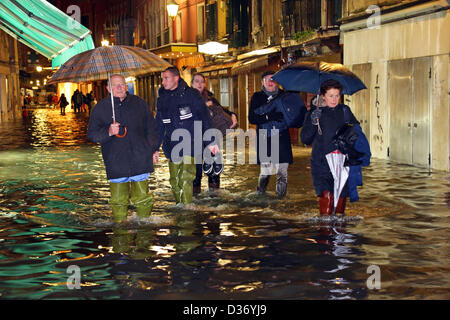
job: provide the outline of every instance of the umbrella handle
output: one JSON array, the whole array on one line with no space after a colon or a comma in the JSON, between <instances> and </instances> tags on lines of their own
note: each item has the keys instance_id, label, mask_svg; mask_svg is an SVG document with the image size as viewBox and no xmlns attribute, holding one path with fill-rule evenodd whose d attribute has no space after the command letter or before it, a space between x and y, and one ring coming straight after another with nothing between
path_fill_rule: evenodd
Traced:
<instances>
[{"instance_id":1,"label":"umbrella handle","mask_svg":"<svg viewBox=\"0 0 450 320\"><path fill-rule=\"evenodd\" d=\"M319 135L322 135L322 130L320 126L319 118L317 116L316 120L316 124L318 127L318 131ZM318 106L317 104L317 108L319 108L321 104L320 101L320 96L318 93L316 99Z\"/></svg>"},{"instance_id":2,"label":"umbrella handle","mask_svg":"<svg viewBox=\"0 0 450 320\"><path fill-rule=\"evenodd\" d=\"M124 133L122 135L118 134L114 135L117 136L119 138L124 138L126 136L127 132L127 128L128 127L124 126ZM113 121L114 125L116 122L117 121Z\"/></svg>"},{"instance_id":3,"label":"umbrella handle","mask_svg":"<svg viewBox=\"0 0 450 320\"><path fill-rule=\"evenodd\" d=\"M127 132L127 128L128 127L124 126L124 133L122 135L118 134L115 135L119 138L124 138L126 136Z\"/></svg>"},{"instance_id":4,"label":"umbrella handle","mask_svg":"<svg viewBox=\"0 0 450 320\"><path fill-rule=\"evenodd\" d=\"M322 130L320 126L319 119L320 118L316 118L318 129L319 136L320 135L322 135Z\"/></svg>"},{"instance_id":5,"label":"umbrella handle","mask_svg":"<svg viewBox=\"0 0 450 320\"><path fill-rule=\"evenodd\" d=\"M320 126L319 118L317 117L315 118L316 122L314 123L313 124L313 125L317 125L318 127L318 131L319 135L322 135L322 130Z\"/></svg>"}]
</instances>

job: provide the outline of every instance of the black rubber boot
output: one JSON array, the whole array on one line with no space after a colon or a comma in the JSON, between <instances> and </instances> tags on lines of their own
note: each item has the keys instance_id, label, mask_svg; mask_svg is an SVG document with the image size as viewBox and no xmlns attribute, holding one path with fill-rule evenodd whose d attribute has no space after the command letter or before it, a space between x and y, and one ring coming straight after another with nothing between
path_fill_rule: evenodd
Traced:
<instances>
[{"instance_id":1,"label":"black rubber boot","mask_svg":"<svg viewBox=\"0 0 450 320\"><path fill-rule=\"evenodd\" d=\"M209 191L214 191L218 189L220 189L220 175L216 175L212 173L209 175L208 176L208 181Z\"/></svg>"},{"instance_id":2,"label":"black rubber boot","mask_svg":"<svg viewBox=\"0 0 450 320\"><path fill-rule=\"evenodd\" d=\"M287 190L287 177L281 176L277 176L276 188L276 192L278 196L280 199L284 197L285 197Z\"/></svg>"},{"instance_id":3,"label":"black rubber boot","mask_svg":"<svg viewBox=\"0 0 450 320\"><path fill-rule=\"evenodd\" d=\"M264 195L266 192L267 186L269 182L270 176L268 175L260 175L259 178L258 182L257 191L260 195Z\"/></svg>"},{"instance_id":4,"label":"black rubber boot","mask_svg":"<svg viewBox=\"0 0 450 320\"><path fill-rule=\"evenodd\" d=\"M196 195L200 193L201 193L201 182L203 174L202 165L203 164L196 164L196 175L193 184L193 194Z\"/></svg>"}]
</instances>

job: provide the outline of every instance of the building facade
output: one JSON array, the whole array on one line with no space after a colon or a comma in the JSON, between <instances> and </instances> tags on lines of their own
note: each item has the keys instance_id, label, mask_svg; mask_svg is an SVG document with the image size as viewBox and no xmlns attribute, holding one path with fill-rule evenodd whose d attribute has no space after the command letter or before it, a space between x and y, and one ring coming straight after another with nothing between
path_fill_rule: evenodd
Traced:
<instances>
[{"instance_id":1,"label":"building facade","mask_svg":"<svg viewBox=\"0 0 450 320\"><path fill-rule=\"evenodd\" d=\"M344 64L350 67L365 83L368 89L345 99L361 123L368 138L375 157L431 169L449 170L450 117L449 110L449 68L450 38L446 30L450 30L449 1L402 1L398 0L385 5L383 1L345 1L341 30L341 41L344 47Z\"/></svg>"},{"instance_id":2,"label":"building facade","mask_svg":"<svg viewBox=\"0 0 450 320\"><path fill-rule=\"evenodd\" d=\"M179 5L177 14L173 17L169 17L167 9L167 0L134 0L134 7L135 9L133 14L136 18L136 26L134 34L135 41L135 45L146 49L169 61L173 65L179 69L184 80L189 84L194 70L203 64L204 58L202 54L198 53L198 42L205 38L205 0L194 0L176 1ZM161 78L159 72L136 77L136 91L141 97L145 99L153 111L156 111L157 92L161 84Z\"/></svg>"},{"instance_id":3,"label":"building facade","mask_svg":"<svg viewBox=\"0 0 450 320\"><path fill-rule=\"evenodd\" d=\"M260 75L267 70L278 70L287 65L300 61L322 61L342 63L350 68L363 80L368 89L344 98L344 102L350 106L360 122L368 138L375 157L432 169L449 170L450 143L449 84L449 57L450 39L443 30L450 30L448 1L398 0L387 1L377 0L174 0L179 5L177 15L169 18L167 7L168 0L96 0L79 1L82 23L92 30L96 46L106 39L111 44L139 46L157 54L179 68L184 79L189 83L194 72L201 72L207 77L208 87L223 105L239 115L239 128L246 130L251 127L248 121L248 105L253 93L261 89ZM19 85L14 86L18 72L15 68L12 40L2 35L1 81L2 95L2 114L8 114L18 103L4 97L15 97L2 92L18 92ZM160 73L154 73L128 80L132 82L135 92L147 101L155 112L157 92L161 84ZM220 54L207 54L198 52L198 45L214 40L228 45L228 51ZM99 99L106 94L104 82L91 84ZM64 11L70 3L66 0L51 1ZM298 130L291 130L293 143L298 143ZM305 103L309 103L312 94L302 93Z\"/></svg>"},{"instance_id":4,"label":"building facade","mask_svg":"<svg viewBox=\"0 0 450 320\"><path fill-rule=\"evenodd\" d=\"M19 82L19 67L18 56L17 41L6 33L0 30L0 123L9 120L21 117L21 107L23 104L23 98L21 98Z\"/></svg>"}]
</instances>

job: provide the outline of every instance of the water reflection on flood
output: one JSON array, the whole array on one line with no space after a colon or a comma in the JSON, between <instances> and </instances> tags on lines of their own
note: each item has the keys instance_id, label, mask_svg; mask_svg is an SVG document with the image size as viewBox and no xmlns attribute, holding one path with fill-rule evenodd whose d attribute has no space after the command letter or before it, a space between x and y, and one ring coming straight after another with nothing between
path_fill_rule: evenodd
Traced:
<instances>
[{"instance_id":1,"label":"water reflection on flood","mask_svg":"<svg viewBox=\"0 0 450 320\"><path fill-rule=\"evenodd\" d=\"M259 169L256 165L227 165L223 174L223 190L216 195L205 191L195 200L199 211L182 211L174 205L169 185L167 164L163 161L149 180L156 199L154 215L146 220L139 220L131 214L127 222L118 226L112 224L108 203L109 191L99 146L88 142L85 135L87 124L87 115L68 112L62 117L57 110L37 109L29 121L13 121L0 124L0 281L0 298L73 298L226 299L359 299L398 298L440 299L449 298L448 230L449 222L449 176L443 172L434 172L374 159L372 165L364 170L364 187L359 190L361 201L348 205L348 221L321 222L313 219L319 215L309 172L309 148L295 147L295 163L289 169L288 198L281 201L275 197L273 177L267 197L260 197L254 192ZM77 265L82 269L81 290L70 290L67 286L69 265ZM367 288L367 267L378 265L381 271L381 290Z\"/></svg>"}]
</instances>

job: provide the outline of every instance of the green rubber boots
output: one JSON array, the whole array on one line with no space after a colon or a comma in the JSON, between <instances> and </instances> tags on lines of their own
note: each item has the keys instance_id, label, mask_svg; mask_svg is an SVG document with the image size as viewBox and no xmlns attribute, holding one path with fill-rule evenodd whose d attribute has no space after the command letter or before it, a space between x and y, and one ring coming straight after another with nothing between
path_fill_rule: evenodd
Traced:
<instances>
[{"instance_id":1,"label":"green rubber boots","mask_svg":"<svg viewBox=\"0 0 450 320\"><path fill-rule=\"evenodd\" d=\"M169 161L169 169L170 177L169 181L177 204L180 203L187 204L192 202L193 192L193 182L195 178L196 170L196 166L194 162L194 158L185 156L182 162L176 163Z\"/></svg>"},{"instance_id":2,"label":"green rubber boots","mask_svg":"<svg viewBox=\"0 0 450 320\"><path fill-rule=\"evenodd\" d=\"M148 180L143 180L145 181L118 183L110 183L110 187L111 195L110 204L112 208L114 222L121 222L125 220L127 215L129 202L131 201L135 206L139 218L145 218L150 215L154 202L153 194L149 193ZM131 196L129 195L131 190Z\"/></svg>"}]
</instances>

